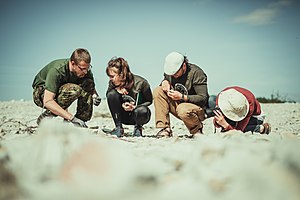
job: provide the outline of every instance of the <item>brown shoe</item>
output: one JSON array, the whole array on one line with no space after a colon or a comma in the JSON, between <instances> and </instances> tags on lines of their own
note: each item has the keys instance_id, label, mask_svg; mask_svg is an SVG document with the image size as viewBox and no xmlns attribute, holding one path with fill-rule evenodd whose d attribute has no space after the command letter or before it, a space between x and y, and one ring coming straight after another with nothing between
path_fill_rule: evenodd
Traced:
<instances>
[{"instance_id":1,"label":"brown shoe","mask_svg":"<svg viewBox=\"0 0 300 200\"><path fill-rule=\"evenodd\" d=\"M172 137L172 130L168 127L166 127L162 129L158 132L156 136L157 138L168 137Z\"/></svg>"},{"instance_id":2,"label":"brown shoe","mask_svg":"<svg viewBox=\"0 0 300 200\"><path fill-rule=\"evenodd\" d=\"M263 128L264 126L263 132L262 130L261 134L269 134L271 131L271 125L268 123L263 123Z\"/></svg>"}]
</instances>

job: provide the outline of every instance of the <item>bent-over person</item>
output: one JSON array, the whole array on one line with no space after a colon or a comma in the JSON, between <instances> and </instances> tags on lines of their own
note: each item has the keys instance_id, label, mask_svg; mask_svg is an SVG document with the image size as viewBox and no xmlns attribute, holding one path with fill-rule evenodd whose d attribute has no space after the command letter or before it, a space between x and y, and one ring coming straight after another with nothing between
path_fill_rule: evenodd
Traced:
<instances>
[{"instance_id":1,"label":"bent-over person","mask_svg":"<svg viewBox=\"0 0 300 200\"><path fill-rule=\"evenodd\" d=\"M87 127L85 122L91 119L93 110L93 104L98 105L100 104L101 100L96 91L93 75L91 71L91 57L88 51L82 48L77 48L72 54L70 58L54 60L41 69L35 77L32 85L33 89L33 95L34 103L38 106L47 110L41 113L37 120L38 125L44 118L52 118L58 116L80 127ZM66 109L77 99L77 108L75 116Z\"/></svg>"}]
</instances>

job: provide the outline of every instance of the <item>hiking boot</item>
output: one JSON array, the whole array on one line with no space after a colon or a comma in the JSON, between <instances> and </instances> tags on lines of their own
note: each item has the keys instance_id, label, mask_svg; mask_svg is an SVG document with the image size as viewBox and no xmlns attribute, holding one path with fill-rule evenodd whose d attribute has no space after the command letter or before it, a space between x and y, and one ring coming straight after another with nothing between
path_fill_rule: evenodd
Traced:
<instances>
[{"instance_id":1,"label":"hiking boot","mask_svg":"<svg viewBox=\"0 0 300 200\"><path fill-rule=\"evenodd\" d=\"M37 124L39 125L43 119L47 118L49 118L47 119L52 118L57 116L55 115L48 110L45 111L39 115L39 117L37 119Z\"/></svg>"},{"instance_id":2,"label":"hiking boot","mask_svg":"<svg viewBox=\"0 0 300 200\"><path fill-rule=\"evenodd\" d=\"M137 124L134 128L133 135L135 137L141 137L142 135L142 127L141 126L137 126Z\"/></svg>"},{"instance_id":3,"label":"hiking boot","mask_svg":"<svg viewBox=\"0 0 300 200\"><path fill-rule=\"evenodd\" d=\"M118 137L120 137L124 135L124 129L121 127L116 127L116 128L109 132L108 133L108 134L115 135Z\"/></svg>"}]
</instances>

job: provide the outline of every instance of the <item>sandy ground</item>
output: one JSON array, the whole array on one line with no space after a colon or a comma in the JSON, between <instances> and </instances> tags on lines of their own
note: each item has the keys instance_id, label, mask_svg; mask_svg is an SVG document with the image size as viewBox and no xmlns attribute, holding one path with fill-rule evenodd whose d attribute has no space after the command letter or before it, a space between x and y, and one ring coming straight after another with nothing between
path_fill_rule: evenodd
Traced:
<instances>
[{"instance_id":1,"label":"sandy ground","mask_svg":"<svg viewBox=\"0 0 300 200\"><path fill-rule=\"evenodd\" d=\"M267 116L266 121L271 123L272 131L270 135L263 135L231 131L227 133L222 133L217 129L215 134L211 119L204 120L204 135L195 139L188 138L188 132L182 122L172 117L175 136L171 138L155 139L155 135L157 131L154 127L154 112L150 121L144 128L144 137L140 138L127 136L120 139L106 135L101 131L101 127L114 128L105 100L98 107L94 107L94 114L92 120L87 123L90 129L78 128L66 123L60 118L44 121L40 127L36 127L36 118L42 111L30 101L0 102L0 199L90 199L120 199L124 200L139 199L228 199L300 200L300 104L262 104L263 109ZM133 131L133 126L126 126L125 132L129 134ZM75 112L74 104L69 111Z\"/></svg>"}]
</instances>

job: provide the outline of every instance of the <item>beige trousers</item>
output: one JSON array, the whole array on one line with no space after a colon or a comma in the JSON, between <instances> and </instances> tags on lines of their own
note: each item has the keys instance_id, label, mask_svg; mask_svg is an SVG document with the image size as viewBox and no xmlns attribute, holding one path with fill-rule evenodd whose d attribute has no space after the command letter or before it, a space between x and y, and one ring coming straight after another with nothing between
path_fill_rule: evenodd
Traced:
<instances>
[{"instance_id":1,"label":"beige trousers","mask_svg":"<svg viewBox=\"0 0 300 200\"><path fill-rule=\"evenodd\" d=\"M170 124L170 117L169 113L173 114L175 117L183 121L186 126L191 134L194 134L200 130L202 133L202 129L203 125L202 122L204 119L204 110L200 107L194 104L190 103L180 103L177 101L175 101L168 97L166 93L163 91L161 86L156 87L153 92L153 96L155 111L155 118L156 128L160 128L171 127Z\"/></svg>"}]
</instances>

